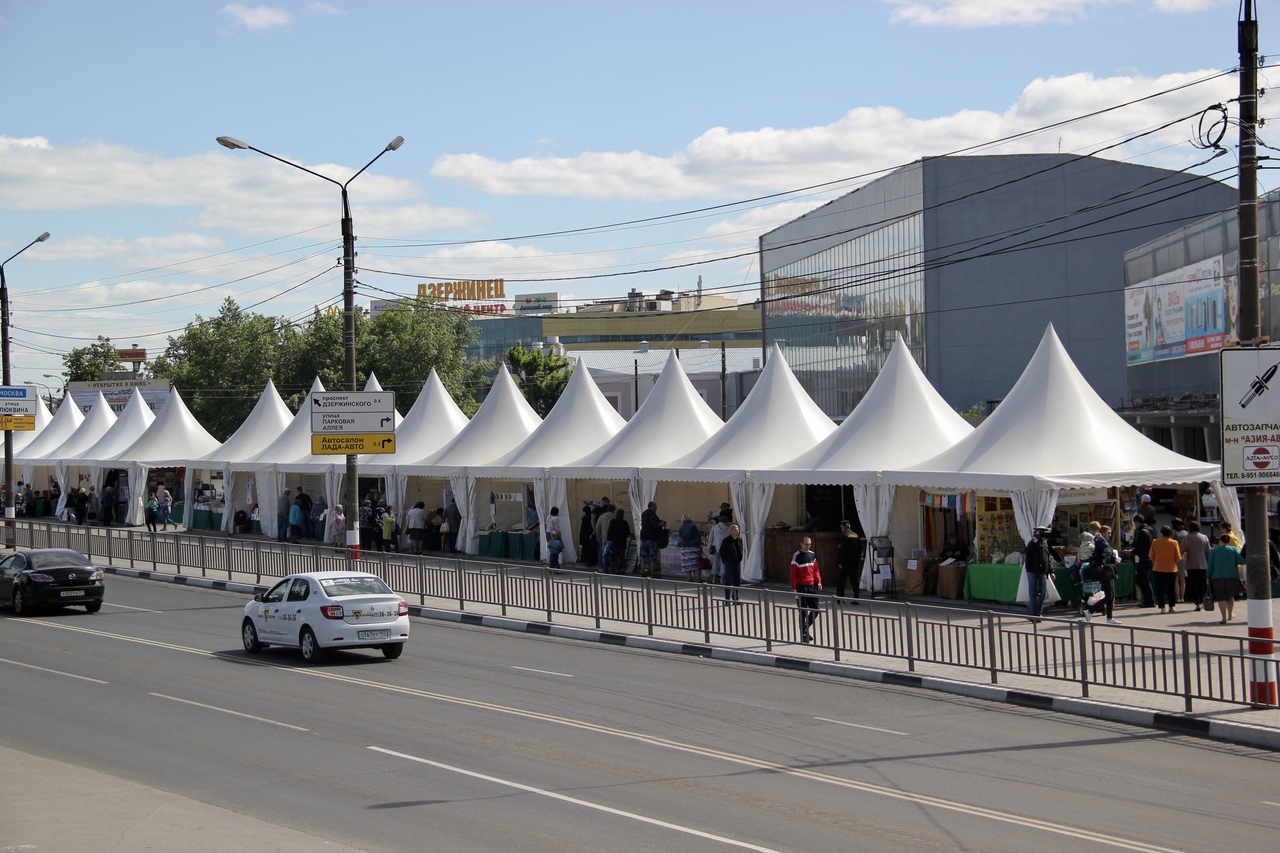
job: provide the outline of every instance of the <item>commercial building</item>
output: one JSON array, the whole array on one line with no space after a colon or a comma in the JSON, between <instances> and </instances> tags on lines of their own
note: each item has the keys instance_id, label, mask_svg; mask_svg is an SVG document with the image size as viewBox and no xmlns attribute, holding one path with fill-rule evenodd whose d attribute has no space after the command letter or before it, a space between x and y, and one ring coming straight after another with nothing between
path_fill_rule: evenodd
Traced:
<instances>
[{"instance_id":1,"label":"commercial building","mask_svg":"<svg viewBox=\"0 0 1280 853\"><path fill-rule=\"evenodd\" d=\"M1161 169L1063 153L929 158L905 166L760 237L763 343L785 342L787 361L813 399L833 418L847 416L875 379L898 332L943 398L956 410L988 410L1008 393L1051 322L1084 377L1109 404L1120 408L1130 398L1124 313L1125 250L1234 205L1235 190L1210 179Z\"/></svg>"}]
</instances>

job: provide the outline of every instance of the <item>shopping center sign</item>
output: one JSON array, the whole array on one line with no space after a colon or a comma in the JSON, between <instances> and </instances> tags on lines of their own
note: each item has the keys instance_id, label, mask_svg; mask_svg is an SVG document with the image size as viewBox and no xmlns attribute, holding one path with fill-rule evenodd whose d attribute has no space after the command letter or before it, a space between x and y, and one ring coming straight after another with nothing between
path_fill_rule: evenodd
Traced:
<instances>
[{"instance_id":1,"label":"shopping center sign","mask_svg":"<svg viewBox=\"0 0 1280 853\"><path fill-rule=\"evenodd\" d=\"M1223 483L1227 485L1266 485L1280 483L1280 348L1233 348L1221 351L1221 422Z\"/></svg>"}]
</instances>

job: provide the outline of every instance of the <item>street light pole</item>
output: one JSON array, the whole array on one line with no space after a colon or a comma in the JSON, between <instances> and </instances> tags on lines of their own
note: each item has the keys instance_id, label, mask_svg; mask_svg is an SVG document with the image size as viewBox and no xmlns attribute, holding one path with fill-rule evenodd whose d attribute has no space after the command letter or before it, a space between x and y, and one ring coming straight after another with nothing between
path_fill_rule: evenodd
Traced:
<instances>
[{"instance_id":1,"label":"street light pole","mask_svg":"<svg viewBox=\"0 0 1280 853\"><path fill-rule=\"evenodd\" d=\"M49 232L45 232L0 264L0 351L2 351L2 385L8 387L11 383L11 369L9 327L9 302L7 284L4 272L4 266L36 243L46 241L50 236ZM5 523L5 548L12 551L15 547L14 528L15 511L14 504L13 455L12 431L7 428L4 432L4 474L3 499Z\"/></svg>"},{"instance_id":2,"label":"street light pole","mask_svg":"<svg viewBox=\"0 0 1280 853\"><path fill-rule=\"evenodd\" d=\"M229 136L219 136L216 141L225 148L250 150L320 178L339 187L341 195L342 209L341 227L343 244L344 368L345 391L357 392L354 284L355 280L355 239L347 186L386 153L397 150L404 142L403 137L397 136L363 167L344 183L262 150ZM359 518L358 456L350 453L346 458L346 502L348 518ZM358 524L349 523L346 535L349 558L354 561L360 558Z\"/></svg>"}]
</instances>

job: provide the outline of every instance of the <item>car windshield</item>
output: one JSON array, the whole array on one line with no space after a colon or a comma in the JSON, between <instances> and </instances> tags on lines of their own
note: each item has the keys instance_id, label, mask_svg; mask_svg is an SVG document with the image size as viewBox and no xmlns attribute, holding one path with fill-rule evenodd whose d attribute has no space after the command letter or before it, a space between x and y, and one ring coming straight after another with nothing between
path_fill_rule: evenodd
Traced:
<instances>
[{"instance_id":1,"label":"car windshield","mask_svg":"<svg viewBox=\"0 0 1280 853\"><path fill-rule=\"evenodd\" d=\"M389 586L379 578L371 576L348 577L325 579L319 581L326 595L332 598L357 595L384 594L394 594Z\"/></svg>"},{"instance_id":2,"label":"car windshield","mask_svg":"<svg viewBox=\"0 0 1280 853\"><path fill-rule=\"evenodd\" d=\"M38 553L34 552L27 554L29 566L34 569L50 569L91 567L92 563L85 557L77 552L69 550L55 550Z\"/></svg>"}]
</instances>

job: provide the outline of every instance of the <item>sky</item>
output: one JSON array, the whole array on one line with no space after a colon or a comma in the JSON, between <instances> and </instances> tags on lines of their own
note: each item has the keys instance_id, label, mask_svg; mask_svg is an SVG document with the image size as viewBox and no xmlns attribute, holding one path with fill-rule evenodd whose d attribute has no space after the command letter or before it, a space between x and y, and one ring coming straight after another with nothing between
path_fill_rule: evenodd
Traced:
<instances>
[{"instance_id":1,"label":"sky","mask_svg":"<svg viewBox=\"0 0 1280 853\"><path fill-rule=\"evenodd\" d=\"M343 183L400 135L404 146L384 154L349 185L357 244L357 302L414 295L420 282L504 278L507 296L555 291L565 307L629 292L696 289L749 302L758 296L757 241L761 234L892 169L928 155L1063 151L1194 171L1234 184L1236 131L1229 128L1217 161L1193 144L1201 112L1238 94L1236 28L1239 0L615 0L603 1L278 0L267 4L156 0L0 0L0 261L47 231L53 235L5 265L10 299L13 383L61 384L62 354L102 337L158 355L191 321L216 314L226 297L257 313L298 321L342 301L340 195L336 185L249 150L227 150L214 140L226 135ZM1280 43L1280 2L1259 1L1260 53ZM1277 186L1276 172L1262 171L1261 191ZM1265 97L1259 115L1274 116L1276 99Z\"/></svg>"}]
</instances>

